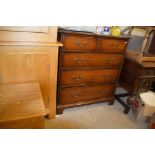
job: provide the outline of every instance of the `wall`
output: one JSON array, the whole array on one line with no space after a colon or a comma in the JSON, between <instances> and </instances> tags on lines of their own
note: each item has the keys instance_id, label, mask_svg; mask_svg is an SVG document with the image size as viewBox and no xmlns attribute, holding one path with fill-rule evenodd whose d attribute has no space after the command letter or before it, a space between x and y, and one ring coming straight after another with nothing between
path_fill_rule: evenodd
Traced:
<instances>
[{"instance_id":1,"label":"wall","mask_svg":"<svg viewBox=\"0 0 155 155\"><path fill-rule=\"evenodd\" d=\"M79 30L83 31L87 31L96 32L96 26L62 26L63 28L70 29ZM132 33L132 35L143 36L144 36L145 32L144 30L138 29L134 29ZM129 26L120 26L121 30L123 30Z\"/></svg>"}]
</instances>

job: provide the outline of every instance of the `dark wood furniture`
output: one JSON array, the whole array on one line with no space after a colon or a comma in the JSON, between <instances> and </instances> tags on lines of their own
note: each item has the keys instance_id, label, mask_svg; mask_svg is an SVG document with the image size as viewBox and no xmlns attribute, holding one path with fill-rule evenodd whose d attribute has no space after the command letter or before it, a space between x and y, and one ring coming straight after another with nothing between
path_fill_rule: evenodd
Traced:
<instances>
[{"instance_id":1,"label":"dark wood furniture","mask_svg":"<svg viewBox=\"0 0 155 155\"><path fill-rule=\"evenodd\" d=\"M148 45L148 48L147 53L150 55L154 55L155 57L155 30L154 30L151 35L150 37L150 41Z\"/></svg>"},{"instance_id":2,"label":"dark wood furniture","mask_svg":"<svg viewBox=\"0 0 155 155\"><path fill-rule=\"evenodd\" d=\"M44 121L44 117L46 114L45 108L41 94L41 92L40 87L38 83L27 83L25 84L4 84L0 85L0 128L7 129L27 129L40 128L44 128L45 126Z\"/></svg>"},{"instance_id":3,"label":"dark wood furniture","mask_svg":"<svg viewBox=\"0 0 155 155\"><path fill-rule=\"evenodd\" d=\"M154 80L155 82L155 62L138 62L135 58L136 56L133 56L133 52L131 56L131 54L127 54L126 58L125 59L121 73L120 80L119 80L121 87L125 88L129 93L122 94L118 94L115 96L116 98L124 107L125 108L124 113L128 113L130 109L130 105L129 105L122 100L121 97L129 96L135 94L139 94L137 93L148 91L146 90L151 90L152 84ZM136 55L136 53L134 54Z\"/></svg>"},{"instance_id":4,"label":"dark wood furniture","mask_svg":"<svg viewBox=\"0 0 155 155\"><path fill-rule=\"evenodd\" d=\"M153 26L130 26L124 31L129 30L127 34L132 35L132 31L136 28L137 29L142 29L146 32L145 33L141 47L142 48L138 51L131 50L126 53L126 57L124 62L123 67L121 74L120 81L120 85L128 91L128 93L118 94L115 95L115 98L125 107L124 112L127 115L130 109L130 105L122 100L121 97L130 96L132 96L134 94L138 94L141 92L149 90L155 88L150 88L152 87L155 80L155 50L154 46L155 42L155 27Z\"/></svg>"},{"instance_id":5,"label":"dark wood furniture","mask_svg":"<svg viewBox=\"0 0 155 155\"><path fill-rule=\"evenodd\" d=\"M108 36L98 35L94 33L72 31L62 30L62 29L58 31L58 40L63 43L63 47L60 48L59 52L58 87L57 110L58 114L62 113L65 108L73 107L83 105L99 102L107 101L113 104L115 91L121 68L124 58L124 56L128 42L129 37L114 37Z\"/></svg>"}]
</instances>

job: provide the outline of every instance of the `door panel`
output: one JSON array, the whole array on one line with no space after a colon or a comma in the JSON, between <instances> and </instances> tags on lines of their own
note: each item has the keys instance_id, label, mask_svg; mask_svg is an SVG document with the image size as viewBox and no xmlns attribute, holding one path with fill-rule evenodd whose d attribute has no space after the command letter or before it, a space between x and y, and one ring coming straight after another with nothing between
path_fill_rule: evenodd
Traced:
<instances>
[{"instance_id":1,"label":"door panel","mask_svg":"<svg viewBox=\"0 0 155 155\"><path fill-rule=\"evenodd\" d=\"M41 89L42 94L45 104L46 107L48 107L49 87L50 74L49 69L49 64L50 62L49 55L39 54L8 54L10 55L1 54L0 57L0 83L20 83L35 82L39 82Z\"/></svg>"}]
</instances>

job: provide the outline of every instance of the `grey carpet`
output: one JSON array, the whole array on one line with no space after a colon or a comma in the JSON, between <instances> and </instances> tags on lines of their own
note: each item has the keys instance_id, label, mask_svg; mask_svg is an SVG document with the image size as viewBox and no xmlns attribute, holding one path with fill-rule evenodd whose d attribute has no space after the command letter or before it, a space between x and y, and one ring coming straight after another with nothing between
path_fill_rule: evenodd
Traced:
<instances>
[{"instance_id":1,"label":"grey carpet","mask_svg":"<svg viewBox=\"0 0 155 155\"><path fill-rule=\"evenodd\" d=\"M134 115L133 115L131 109L129 113L130 114L125 115L123 112L123 108L116 100L113 106L109 106L108 103L101 103L89 105L78 107L67 109L63 111L65 112L61 115L59 115L54 119L50 120L46 119L45 121L46 125L46 128L59 129L121 129L119 128L126 129L132 129L145 128L147 127L147 123L145 123L144 118L139 119L135 119ZM118 88L116 93L125 92L122 88ZM125 97L124 100L126 99Z\"/></svg>"}]
</instances>

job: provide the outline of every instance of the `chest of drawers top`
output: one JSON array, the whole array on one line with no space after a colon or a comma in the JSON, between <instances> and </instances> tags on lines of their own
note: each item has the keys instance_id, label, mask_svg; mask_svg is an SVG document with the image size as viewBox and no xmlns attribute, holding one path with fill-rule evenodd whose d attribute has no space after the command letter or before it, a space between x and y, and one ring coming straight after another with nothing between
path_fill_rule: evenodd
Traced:
<instances>
[{"instance_id":1,"label":"chest of drawers top","mask_svg":"<svg viewBox=\"0 0 155 155\"><path fill-rule=\"evenodd\" d=\"M127 37L116 37L100 35L93 33L86 32L82 32L63 30L59 30L58 40L62 42L63 44L63 48L62 46L61 51L69 52L72 51L76 52L74 51L81 52L79 51L92 52L97 51L104 52L121 53L125 51L127 46L127 43L129 38Z\"/></svg>"}]
</instances>

